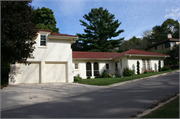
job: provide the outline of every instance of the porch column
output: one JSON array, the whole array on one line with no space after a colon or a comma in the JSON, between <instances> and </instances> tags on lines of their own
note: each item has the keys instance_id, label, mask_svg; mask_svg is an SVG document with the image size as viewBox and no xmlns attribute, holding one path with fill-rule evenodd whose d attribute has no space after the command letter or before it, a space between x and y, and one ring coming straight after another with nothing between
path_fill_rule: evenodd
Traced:
<instances>
[{"instance_id":1,"label":"porch column","mask_svg":"<svg viewBox=\"0 0 180 119\"><path fill-rule=\"evenodd\" d=\"M92 74L92 78L94 78L94 63L92 61L91 63Z\"/></svg>"}]
</instances>

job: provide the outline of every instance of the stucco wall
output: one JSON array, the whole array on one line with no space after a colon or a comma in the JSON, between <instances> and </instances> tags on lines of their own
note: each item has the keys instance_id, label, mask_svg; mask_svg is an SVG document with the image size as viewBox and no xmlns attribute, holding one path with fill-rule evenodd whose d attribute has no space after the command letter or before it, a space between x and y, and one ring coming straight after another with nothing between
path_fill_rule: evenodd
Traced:
<instances>
[{"instance_id":1,"label":"stucco wall","mask_svg":"<svg viewBox=\"0 0 180 119\"><path fill-rule=\"evenodd\" d=\"M40 64L40 82L43 83L44 81L44 76L45 62L57 62L66 63L67 69L67 82L73 82L72 67L72 56L71 41L66 39L56 40L52 39L54 40L48 38L48 34L50 34L50 32L42 32L40 31L36 40L35 49L33 53L34 59L28 59L28 61L33 62L39 62ZM40 46L40 35L46 35L46 46L44 47ZM28 74L26 75L34 75L32 74L26 73ZM55 67L54 69L51 69L55 71L56 71ZM21 64L18 64L19 68ZM21 75L17 73L16 75ZM15 79L18 80L22 80L20 79ZM52 75L56 75L58 74L54 74Z\"/></svg>"},{"instance_id":2,"label":"stucco wall","mask_svg":"<svg viewBox=\"0 0 180 119\"><path fill-rule=\"evenodd\" d=\"M164 65L164 60L160 58L149 58L151 57L147 58L140 58L134 57L136 58L132 58L128 59L128 66L131 70L135 69L135 74L137 74L137 61L141 62L140 63L140 73L143 73L143 64L142 59L149 59L150 63L150 68L155 71L159 71L158 70L159 63L158 65L160 59L161 61L161 67L165 66Z\"/></svg>"},{"instance_id":3,"label":"stucco wall","mask_svg":"<svg viewBox=\"0 0 180 119\"><path fill-rule=\"evenodd\" d=\"M114 70L115 66L114 68L115 64L114 61L102 60L103 61L95 60L83 60L85 61L81 60L73 60L73 68L72 66L73 70L73 76L77 76L79 73L80 77L83 77L81 78L85 79L87 78L86 73L86 63L89 62L91 63L91 68L93 69L92 63L93 65L95 61L96 63L97 61L99 68L99 72L101 76L102 74L102 73L106 68L106 63L110 64L109 65L109 70L111 71L111 75L113 73L115 73L115 68ZM75 68L75 63L79 63L78 64L79 69L75 69L74 66ZM94 74L92 71L92 77L90 78L94 78L94 77L93 73Z\"/></svg>"}]
</instances>

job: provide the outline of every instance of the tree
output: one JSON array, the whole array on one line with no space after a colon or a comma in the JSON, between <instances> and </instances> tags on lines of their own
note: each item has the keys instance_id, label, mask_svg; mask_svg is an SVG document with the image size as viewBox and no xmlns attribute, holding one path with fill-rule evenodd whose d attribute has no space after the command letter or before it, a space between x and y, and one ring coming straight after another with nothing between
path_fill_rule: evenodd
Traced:
<instances>
[{"instance_id":1,"label":"tree","mask_svg":"<svg viewBox=\"0 0 180 119\"><path fill-rule=\"evenodd\" d=\"M166 65L169 64L173 64L175 66L177 64L179 64L179 45L175 45L173 49L166 52L166 54L170 55L170 57L168 57L165 59L165 63Z\"/></svg>"},{"instance_id":2,"label":"tree","mask_svg":"<svg viewBox=\"0 0 180 119\"><path fill-rule=\"evenodd\" d=\"M176 21L173 19L168 19L162 23L162 25L157 26L159 25L153 27L152 30L151 39L149 39L152 44L155 43L162 41L166 39L167 39L168 34L171 34L173 38L179 38L179 23L177 19Z\"/></svg>"},{"instance_id":3,"label":"tree","mask_svg":"<svg viewBox=\"0 0 180 119\"><path fill-rule=\"evenodd\" d=\"M33 17L33 8L28 4L32 2L33 1L1 1L1 68L3 75L1 78L2 79L6 77L7 79L8 75L7 77L10 67L10 63L18 62L27 63L27 58L31 56L30 53L32 53L34 49L33 45L36 43L34 40L35 35L36 37L35 24L31 22L31 21Z\"/></svg>"},{"instance_id":4,"label":"tree","mask_svg":"<svg viewBox=\"0 0 180 119\"><path fill-rule=\"evenodd\" d=\"M115 19L115 15L109 13L107 9L103 9L102 7L99 8L91 9L91 13L90 11L89 13L84 15L83 18L87 21L81 20L80 19L81 25L85 27L84 32L86 33L81 34L77 34L79 38L76 42L80 45L78 46L77 44L72 45L73 50L78 48L79 47L79 50L86 51L95 51L106 52L110 52L110 50L118 47L124 38L120 38L116 40L112 40L111 38L119 36L119 34L123 32L125 30L117 30L121 23L117 20L113 20Z\"/></svg>"},{"instance_id":5,"label":"tree","mask_svg":"<svg viewBox=\"0 0 180 119\"><path fill-rule=\"evenodd\" d=\"M42 29L51 30L56 33L59 33L59 28L56 28L56 23L57 23L55 19L54 14L52 10L48 8L42 7L41 9L39 8L36 10L34 10L35 14L33 20L33 24L34 22L37 26L35 27L38 29Z\"/></svg>"},{"instance_id":6,"label":"tree","mask_svg":"<svg viewBox=\"0 0 180 119\"><path fill-rule=\"evenodd\" d=\"M119 52L122 51L120 52L126 51L132 49L134 49L143 50L143 48L141 44L143 44L141 42L143 41L141 39L134 36L132 38L128 40L123 42L119 48Z\"/></svg>"}]
</instances>

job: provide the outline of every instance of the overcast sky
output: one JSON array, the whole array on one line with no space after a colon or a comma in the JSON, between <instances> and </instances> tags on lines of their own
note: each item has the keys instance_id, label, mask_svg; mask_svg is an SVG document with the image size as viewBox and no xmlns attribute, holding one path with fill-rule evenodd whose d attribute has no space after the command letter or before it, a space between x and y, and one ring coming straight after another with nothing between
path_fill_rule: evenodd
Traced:
<instances>
[{"instance_id":1,"label":"overcast sky","mask_svg":"<svg viewBox=\"0 0 180 119\"><path fill-rule=\"evenodd\" d=\"M76 33L84 33L84 27L80 25L80 19L84 20L83 19L84 14L88 14L92 8L97 8L102 7L107 10L111 13L115 15L115 19L117 19L121 22L122 22L119 28L120 29L124 29L125 31L115 38L112 39L115 39L125 37L125 40L127 40L134 36L138 37L142 37L143 32L146 30L151 30L153 26L160 25L169 18L180 21L180 0L33 0L32 4L31 4L35 9L44 7L52 9L54 13L55 18L57 22L57 28L59 28L61 33L65 34L76 35Z\"/></svg>"}]
</instances>

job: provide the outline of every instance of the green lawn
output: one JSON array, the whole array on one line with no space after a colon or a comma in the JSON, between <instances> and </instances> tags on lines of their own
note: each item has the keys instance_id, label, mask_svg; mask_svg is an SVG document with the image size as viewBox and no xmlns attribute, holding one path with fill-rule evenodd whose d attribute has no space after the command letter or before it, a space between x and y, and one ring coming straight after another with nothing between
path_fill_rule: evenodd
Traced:
<instances>
[{"instance_id":1,"label":"green lawn","mask_svg":"<svg viewBox=\"0 0 180 119\"><path fill-rule=\"evenodd\" d=\"M146 115L141 118L179 118L179 96L172 101L157 109L153 111L147 115Z\"/></svg>"},{"instance_id":2,"label":"green lawn","mask_svg":"<svg viewBox=\"0 0 180 119\"><path fill-rule=\"evenodd\" d=\"M175 71L179 69L177 69L175 70L166 71L158 72L151 73L136 75L137 76L132 76L120 78L102 78L88 79L84 79L77 81L76 82L84 84L95 85L99 85L103 86L112 84L120 82L129 81L127 80L132 80L140 78L144 78L146 77L155 75L165 73Z\"/></svg>"}]
</instances>

